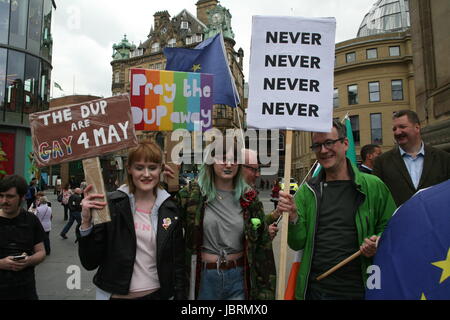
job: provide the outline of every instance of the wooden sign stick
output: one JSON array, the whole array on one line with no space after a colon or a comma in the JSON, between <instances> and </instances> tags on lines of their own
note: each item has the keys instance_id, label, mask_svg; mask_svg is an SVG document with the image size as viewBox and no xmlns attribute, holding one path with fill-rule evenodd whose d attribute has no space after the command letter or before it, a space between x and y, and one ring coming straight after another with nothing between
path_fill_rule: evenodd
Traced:
<instances>
[{"instance_id":1,"label":"wooden sign stick","mask_svg":"<svg viewBox=\"0 0 450 320\"><path fill-rule=\"evenodd\" d=\"M92 184L93 187L91 192L97 194L104 194L105 198L101 201L107 201L106 196L106 191L104 185L103 175L101 170L99 157L95 157L82 160L84 172L86 180L87 185ZM108 205L107 205L101 210L92 209L92 220L94 225L103 223L111 221Z\"/></svg>"},{"instance_id":2,"label":"wooden sign stick","mask_svg":"<svg viewBox=\"0 0 450 320\"><path fill-rule=\"evenodd\" d=\"M342 261L335 266L330 269L315 279L318 281L319 281L326 277L332 273L339 269L348 263L355 259L361 255L361 251L358 251L354 253L354 254L347 258Z\"/></svg>"},{"instance_id":3,"label":"wooden sign stick","mask_svg":"<svg viewBox=\"0 0 450 320\"><path fill-rule=\"evenodd\" d=\"M288 226L289 212L283 212L283 216L281 224L281 232L280 247L279 262L278 275L276 300L283 300L285 292L286 272L287 246ZM284 177L284 192L289 193L290 189L291 166L292 134L292 130L286 130L285 160Z\"/></svg>"}]
</instances>

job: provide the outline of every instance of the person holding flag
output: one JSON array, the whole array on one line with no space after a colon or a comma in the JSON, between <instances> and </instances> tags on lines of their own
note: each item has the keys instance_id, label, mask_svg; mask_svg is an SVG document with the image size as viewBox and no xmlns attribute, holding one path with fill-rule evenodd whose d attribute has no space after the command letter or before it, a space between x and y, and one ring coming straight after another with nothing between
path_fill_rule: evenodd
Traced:
<instances>
[{"instance_id":1,"label":"person holding flag","mask_svg":"<svg viewBox=\"0 0 450 320\"><path fill-rule=\"evenodd\" d=\"M396 208L393 198L385 184L377 177L362 173L356 167L346 156L349 145L345 126L337 121L333 121L333 127L330 133L313 133L311 150L315 153L322 170L313 178L301 187L294 197L281 191L277 211L289 213L288 245L294 250L304 250L295 292L295 298L301 300L314 300L363 299L367 277L367 269L371 264L371 258L375 255L377 248L376 244L378 239ZM316 280L320 275L353 254L358 257L322 280Z\"/></svg>"}]
</instances>

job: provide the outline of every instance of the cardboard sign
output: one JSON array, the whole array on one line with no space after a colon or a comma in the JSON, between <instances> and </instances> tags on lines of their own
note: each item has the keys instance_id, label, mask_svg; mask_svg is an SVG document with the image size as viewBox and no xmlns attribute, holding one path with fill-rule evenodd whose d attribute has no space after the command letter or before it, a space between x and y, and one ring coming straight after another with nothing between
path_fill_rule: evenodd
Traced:
<instances>
[{"instance_id":1,"label":"cardboard sign","mask_svg":"<svg viewBox=\"0 0 450 320\"><path fill-rule=\"evenodd\" d=\"M124 95L103 99L95 100L81 104L61 107L29 115L32 137L34 156L38 166L43 167L70 161L94 157L126 148L136 146L138 141L134 130L128 95Z\"/></svg>"},{"instance_id":2,"label":"cardboard sign","mask_svg":"<svg viewBox=\"0 0 450 320\"><path fill-rule=\"evenodd\" d=\"M334 18L271 17L262 16L253 16L249 82L249 101L247 122L249 127L265 129L279 129L329 132L332 126L333 100L333 86L336 22Z\"/></svg>"},{"instance_id":3,"label":"cardboard sign","mask_svg":"<svg viewBox=\"0 0 450 320\"><path fill-rule=\"evenodd\" d=\"M139 69L131 69L131 93L130 98L134 124L136 130L155 131L170 131L178 129L186 129L190 131L198 130L199 126L204 131L212 127L213 95L213 75L209 74L181 72L153 70Z\"/></svg>"}]
</instances>

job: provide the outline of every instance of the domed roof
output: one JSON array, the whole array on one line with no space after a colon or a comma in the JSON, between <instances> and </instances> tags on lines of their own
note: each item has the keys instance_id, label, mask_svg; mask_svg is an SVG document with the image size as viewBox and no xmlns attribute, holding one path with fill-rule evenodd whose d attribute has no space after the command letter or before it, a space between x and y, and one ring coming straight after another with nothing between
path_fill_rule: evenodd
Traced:
<instances>
[{"instance_id":1,"label":"domed roof","mask_svg":"<svg viewBox=\"0 0 450 320\"><path fill-rule=\"evenodd\" d=\"M362 37L377 34L404 31L410 27L410 21L408 0L378 0L372 7L369 12L365 15L357 33L357 37Z\"/></svg>"},{"instance_id":2,"label":"domed roof","mask_svg":"<svg viewBox=\"0 0 450 320\"><path fill-rule=\"evenodd\" d=\"M113 45L113 49L126 49L135 50L136 48L137 47L133 44L131 44L127 39L125 34L123 39L122 40L119 44L115 44Z\"/></svg>"}]
</instances>

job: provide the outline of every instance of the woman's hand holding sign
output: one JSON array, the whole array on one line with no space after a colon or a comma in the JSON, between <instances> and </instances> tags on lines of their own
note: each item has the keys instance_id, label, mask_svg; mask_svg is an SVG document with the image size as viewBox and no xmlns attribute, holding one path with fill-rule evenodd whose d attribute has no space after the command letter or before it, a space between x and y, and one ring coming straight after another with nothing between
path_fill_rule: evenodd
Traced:
<instances>
[{"instance_id":1,"label":"woman's hand holding sign","mask_svg":"<svg viewBox=\"0 0 450 320\"><path fill-rule=\"evenodd\" d=\"M92 219L91 209L95 209L102 210L106 206L107 202L103 201L96 201L96 199L104 199L105 196L102 194L89 194L93 187L91 183L84 191L84 198L81 203L82 205L82 219L81 230L85 230L91 227L92 223L91 221Z\"/></svg>"}]
</instances>

